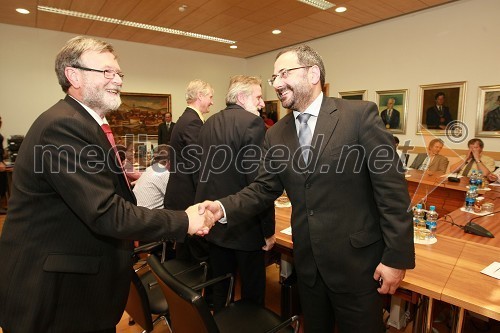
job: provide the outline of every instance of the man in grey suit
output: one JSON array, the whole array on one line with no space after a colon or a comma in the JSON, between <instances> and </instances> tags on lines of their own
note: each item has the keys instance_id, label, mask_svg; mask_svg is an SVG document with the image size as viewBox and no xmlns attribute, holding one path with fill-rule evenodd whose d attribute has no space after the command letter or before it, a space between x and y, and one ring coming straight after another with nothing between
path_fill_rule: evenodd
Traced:
<instances>
[{"instance_id":1,"label":"man in grey suit","mask_svg":"<svg viewBox=\"0 0 500 333\"><path fill-rule=\"evenodd\" d=\"M284 107L294 110L267 131L264 142L263 158L255 181L237 194L226 197L217 202L206 201L201 205L229 223L236 223L245 216L258 212L276 199L285 189L292 203L293 252L306 333L331 333L336 323L340 332L380 332L382 328L382 304L380 294L394 293L405 275L405 270L414 267L413 230L409 196L401 164L395 151L392 136L385 128L374 103L325 97L321 91L325 81L325 69L320 56L308 46L301 45L278 53L270 81Z\"/></svg>"},{"instance_id":2,"label":"man in grey suit","mask_svg":"<svg viewBox=\"0 0 500 333\"><path fill-rule=\"evenodd\" d=\"M196 207L190 207L184 212L153 210L135 206L135 198L124 175L105 115L121 106L120 94L123 77L112 46L105 42L85 37L75 37L67 42L56 58L56 72L65 97L38 117L26 135L19 152L13 177L13 186L9 209L0 240L0 325L5 333L28 332L113 332L123 313L127 299L132 273L133 240L183 239L186 234L205 234L208 230Z\"/></svg>"}]
</instances>

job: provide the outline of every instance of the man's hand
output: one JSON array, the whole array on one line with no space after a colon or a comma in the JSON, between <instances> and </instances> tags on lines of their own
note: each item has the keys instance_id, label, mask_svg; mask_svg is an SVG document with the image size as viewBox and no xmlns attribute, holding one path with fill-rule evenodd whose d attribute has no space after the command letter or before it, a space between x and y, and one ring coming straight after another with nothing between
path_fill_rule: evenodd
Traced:
<instances>
[{"instance_id":1,"label":"man's hand","mask_svg":"<svg viewBox=\"0 0 500 333\"><path fill-rule=\"evenodd\" d=\"M373 276L374 279L381 282L381 286L376 290L381 294L394 294L402 280L404 279L406 270L392 268L380 263L377 267Z\"/></svg>"},{"instance_id":2,"label":"man's hand","mask_svg":"<svg viewBox=\"0 0 500 333\"><path fill-rule=\"evenodd\" d=\"M192 235L195 234L202 236L208 234L210 228L215 224L215 220L213 215L210 210L204 210L200 212L198 205L194 205L189 207L185 211L188 216L189 222L188 230L188 234Z\"/></svg>"},{"instance_id":3,"label":"man's hand","mask_svg":"<svg viewBox=\"0 0 500 333\"><path fill-rule=\"evenodd\" d=\"M273 235L270 237L265 239L266 244L262 247L262 250L267 251L271 250L276 242L276 238L275 235Z\"/></svg>"},{"instance_id":4,"label":"man's hand","mask_svg":"<svg viewBox=\"0 0 500 333\"><path fill-rule=\"evenodd\" d=\"M224 214L222 209L219 203L217 202L207 200L197 205L199 214L204 214L207 210L210 211L213 216L214 220L217 221L224 217Z\"/></svg>"},{"instance_id":5,"label":"man's hand","mask_svg":"<svg viewBox=\"0 0 500 333\"><path fill-rule=\"evenodd\" d=\"M6 170L6 166L4 162L0 162L0 172L4 172Z\"/></svg>"}]
</instances>

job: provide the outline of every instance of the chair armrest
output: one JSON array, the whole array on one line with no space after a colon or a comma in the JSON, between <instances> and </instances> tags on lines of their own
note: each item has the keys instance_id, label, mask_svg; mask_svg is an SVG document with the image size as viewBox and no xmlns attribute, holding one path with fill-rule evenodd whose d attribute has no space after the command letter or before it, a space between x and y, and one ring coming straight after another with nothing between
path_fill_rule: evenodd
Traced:
<instances>
[{"instance_id":1,"label":"chair armrest","mask_svg":"<svg viewBox=\"0 0 500 333\"><path fill-rule=\"evenodd\" d=\"M165 242L157 241L159 242L154 242L146 244L139 246L134 249L133 254L134 255L145 253L148 253L160 247Z\"/></svg>"},{"instance_id":2,"label":"chair armrest","mask_svg":"<svg viewBox=\"0 0 500 333\"><path fill-rule=\"evenodd\" d=\"M297 322L294 332L298 332L299 324L298 319L300 318L296 315L293 316L289 318L285 321L264 333L274 333L278 332L289 325L294 322Z\"/></svg>"},{"instance_id":3,"label":"chair armrest","mask_svg":"<svg viewBox=\"0 0 500 333\"><path fill-rule=\"evenodd\" d=\"M203 267L204 269L204 273L205 277L206 277L208 266L206 262L201 262L197 265L194 265L190 267L171 275L176 276L176 277L185 273L188 273L195 270L201 268L199 267ZM148 284L148 288L151 289L159 283L156 281L155 281ZM197 290L195 285L195 288L192 288L196 290Z\"/></svg>"},{"instance_id":4,"label":"chair armrest","mask_svg":"<svg viewBox=\"0 0 500 333\"><path fill-rule=\"evenodd\" d=\"M223 275L209 280L196 286L192 287L192 289L197 290L201 290L216 283L220 282L226 279L230 280L228 291L228 293L225 306L228 306L231 300L233 287L234 283L234 276L230 273Z\"/></svg>"}]
</instances>

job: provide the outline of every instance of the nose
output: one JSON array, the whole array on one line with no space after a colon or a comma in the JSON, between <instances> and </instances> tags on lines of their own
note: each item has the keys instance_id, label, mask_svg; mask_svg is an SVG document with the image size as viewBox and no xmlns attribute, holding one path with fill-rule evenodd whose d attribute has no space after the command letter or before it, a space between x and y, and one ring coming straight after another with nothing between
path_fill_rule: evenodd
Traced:
<instances>
[{"instance_id":1,"label":"nose","mask_svg":"<svg viewBox=\"0 0 500 333\"><path fill-rule=\"evenodd\" d=\"M273 87L276 89L279 89L282 85L282 79L280 75L278 75L275 79L273 83Z\"/></svg>"},{"instance_id":2,"label":"nose","mask_svg":"<svg viewBox=\"0 0 500 333\"><path fill-rule=\"evenodd\" d=\"M123 80L119 75L115 73L115 74L112 80L113 83L120 86L123 84Z\"/></svg>"}]
</instances>

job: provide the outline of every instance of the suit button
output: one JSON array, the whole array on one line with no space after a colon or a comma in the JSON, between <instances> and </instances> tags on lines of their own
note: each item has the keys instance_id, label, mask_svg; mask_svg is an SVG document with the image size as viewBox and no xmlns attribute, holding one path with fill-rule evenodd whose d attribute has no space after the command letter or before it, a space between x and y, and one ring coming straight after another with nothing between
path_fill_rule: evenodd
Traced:
<instances>
[{"instance_id":1,"label":"suit button","mask_svg":"<svg viewBox=\"0 0 500 333\"><path fill-rule=\"evenodd\" d=\"M310 216L313 216L314 215L314 211L312 210L310 210L309 213Z\"/></svg>"},{"instance_id":2,"label":"suit button","mask_svg":"<svg viewBox=\"0 0 500 333\"><path fill-rule=\"evenodd\" d=\"M309 183L307 183L305 187L307 188L305 189L310 189L311 188L311 184Z\"/></svg>"}]
</instances>

